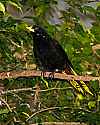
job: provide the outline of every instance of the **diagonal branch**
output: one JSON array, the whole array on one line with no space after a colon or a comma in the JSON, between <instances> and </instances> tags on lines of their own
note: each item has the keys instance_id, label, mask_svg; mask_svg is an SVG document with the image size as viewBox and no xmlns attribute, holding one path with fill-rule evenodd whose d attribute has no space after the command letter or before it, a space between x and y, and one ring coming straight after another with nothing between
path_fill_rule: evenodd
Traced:
<instances>
[{"instance_id":1,"label":"diagonal branch","mask_svg":"<svg viewBox=\"0 0 100 125\"><path fill-rule=\"evenodd\" d=\"M43 71L31 70L24 70L20 71L13 71L1 72L0 75L0 79L4 80L5 79L15 78L22 77L40 77L41 76L41 72ZM61 73L54 73L54 78L57 79L70 80L74 80L81 81L79 80L86 81L95 80L99 80L100 82L100 77L85 76L79 76L69 75ZM52 72L45 72L44 75L44 77L50 77L50 73Z\"/></svg>"}]
</instances>

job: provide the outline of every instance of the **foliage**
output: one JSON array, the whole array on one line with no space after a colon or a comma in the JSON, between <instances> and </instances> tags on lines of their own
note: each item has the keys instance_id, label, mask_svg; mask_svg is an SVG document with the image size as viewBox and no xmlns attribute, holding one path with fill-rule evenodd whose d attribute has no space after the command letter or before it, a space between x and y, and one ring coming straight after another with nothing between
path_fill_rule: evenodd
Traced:
<instances>
[{"instance_id":1,"label":"foliage","mask_svg":"<svg viewBox=\"0 0 100 125\"><path fill-rule=\"evenodd\" d=\"M57 5L57 0L50 0L52 1L46 0L26 0L28 1L20 0L1 0L0 5L0 71L20 70L33 68L35 61L34 56L32 50L32 38L29 32L25 28L28 24L25 20L17 19L8 12L6 8L9 4L15 8L14 11L20 11L22 14L24 11L24 7L28 8L27 11L32 7L34 13L31 13L27 19L31 19L33 24L38 24L46 29L49 34L53 37L58 40L67 53L74 67L75 71L79 74L83 75L87 75L100 76L100 58L99 60L92 50L92 46L100 43L100 20L99 22L100 16L100 6L98 3L95 8L89 5L87 0L80 0L80 2L77 0L65 0L65 4L67 4L67 10L59 11L61 15L60 22L59 24L53 24L50 20L53 15L54 9ZM38 78L21 78L0 80L0 91L2 91L2 85L6 93L0 95L0 123L9 125L20 124L39 123L43 122L62 121L76 121L85 122L91 124L100 124L99 115L100 115L99 106L100 97L99 92L99 81L90 81L88 84L94 94L94 98L90 95L85 95L84 97L76 92L70 88L70 84L65 81L45 79L48 84L48 88L44 81L37 77ZM86 28L84 23L82 22L80 17L77 13L78 10L81 14L86 16L87 19L91 14L95 17L94 22L90 28ZM22 88L33 88L33 91L17 91L17 90ZM16 92L10 91L7 94L7 90L14 90L16 88ZM48 91L39 91L46 89ZM46 111L42 111L43 109L47 109ZM30 118L31 114L34 117ZM51 108L51 110L48 109Z\"/></svg>"}]
</instances>

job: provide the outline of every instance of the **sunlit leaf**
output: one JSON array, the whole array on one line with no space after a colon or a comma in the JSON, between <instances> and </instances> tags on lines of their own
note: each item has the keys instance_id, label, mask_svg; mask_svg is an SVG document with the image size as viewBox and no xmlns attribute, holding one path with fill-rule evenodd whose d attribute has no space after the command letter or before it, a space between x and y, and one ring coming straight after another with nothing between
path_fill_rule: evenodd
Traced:
<instances>
[{"instance_id":1,"label":"sunlit leaf","mask_svg":"<svg viewBox=\"0 0 100 125\"><path fill-rule=\"evenodd\" d=\"M5 8L4 4L0 2L0 11L4 13L5 13Z\"/></svg>"},{"instance_id":2,"label":"sunlit leaf","mask_svg":"<svg viewBox=\"0 0 100 125\"><path fill-rule=\"evenodd\" d=\"M48 83L42 76L41 78L44 83L45 83L47 88L48 88Z\"/></svg>"},{"instance_id":3,"label":"sunlit leaf","mask_svg":"<svg viewBox=\"0 0 100 125\"><path fill-rule=\"evenodd\" d=\"M4 109L0 109L0 115L3 114L7 114L9 111L10 110L6 108Z\"/></svg>"},{"instance_id":4,"label":"sunlit leaf","mask_svg":"<svg viewBox=\"0 0 100 125\"><path fill-rule=\"evenodd\" d=\"M96 101L89 101L88 104L89 109L91 109L95 107L96 107Z\"/></svg>"}]
</instances>

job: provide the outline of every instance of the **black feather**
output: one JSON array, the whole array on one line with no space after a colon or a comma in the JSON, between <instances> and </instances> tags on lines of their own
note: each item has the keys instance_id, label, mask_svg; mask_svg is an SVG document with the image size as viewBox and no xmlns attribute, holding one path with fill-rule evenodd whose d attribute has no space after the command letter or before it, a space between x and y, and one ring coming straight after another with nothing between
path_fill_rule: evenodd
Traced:
<instances>
[{"instance_id":1,"label":"black feather","mask_svg":"<svg viewBox=\"0 0 100 125\"><path fill-rule=\"evenodd\" d=\"M33 38L34 43L33 41L34 48L33 48L35 59L36 57L36 61L40 68L41 66L44 70L53 71L53 72L57 70L59 71L63 71L67 68L70 72L71 71L71 67L73 67L69 59L68 58L68 57L61 45L60 46L59 42L49 36L44 29L38 26L34 26L33 29L36 31L32 32L31 31Z\"/></svg>"}]
</instances>

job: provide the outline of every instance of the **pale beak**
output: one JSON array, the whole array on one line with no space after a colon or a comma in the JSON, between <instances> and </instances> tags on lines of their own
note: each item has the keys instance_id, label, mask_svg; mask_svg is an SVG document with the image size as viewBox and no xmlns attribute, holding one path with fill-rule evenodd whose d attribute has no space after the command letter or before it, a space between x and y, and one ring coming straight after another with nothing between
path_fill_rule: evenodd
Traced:
<instances>
[{"instance_id":1,"label":"pale beak","mask_svg":"<svg viewBox=\"0 0 100 125\"><path fill-rule=\"evenodd\" d=\"M32 32L33 32L36 30L32 29L32 26L28 27L28 26L25 28Z\"/></svg>"}]
</instances>

